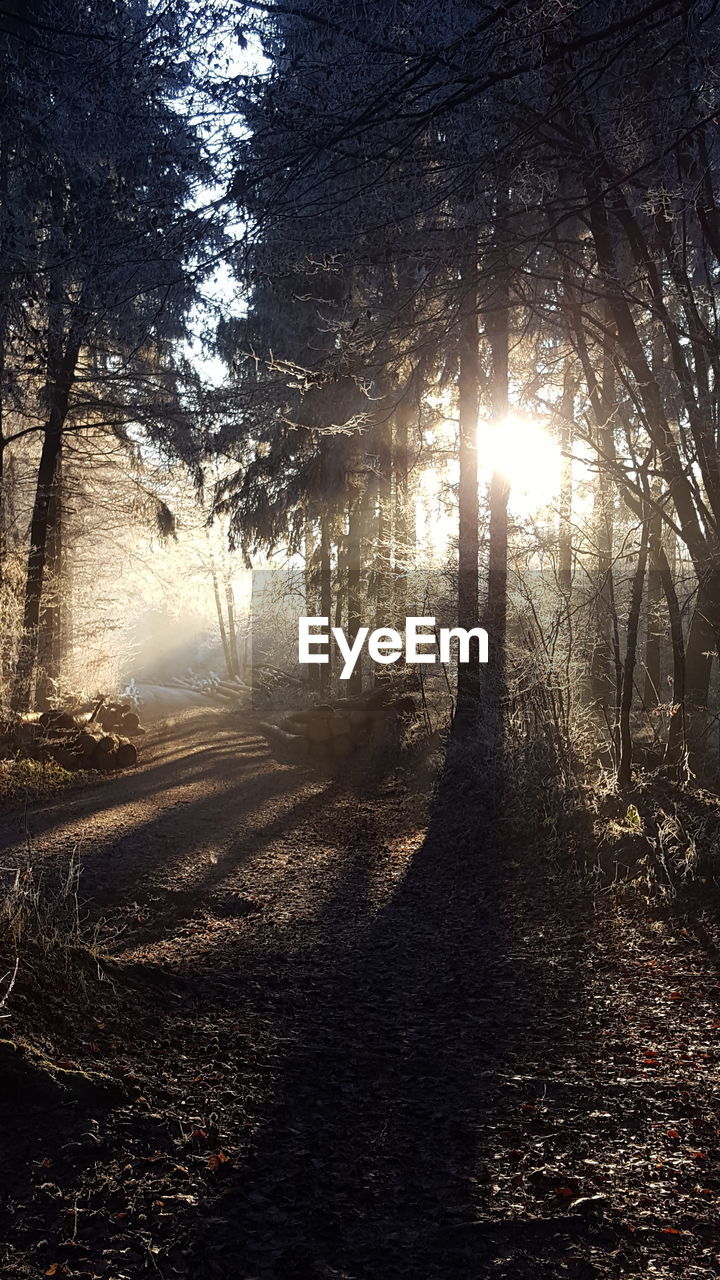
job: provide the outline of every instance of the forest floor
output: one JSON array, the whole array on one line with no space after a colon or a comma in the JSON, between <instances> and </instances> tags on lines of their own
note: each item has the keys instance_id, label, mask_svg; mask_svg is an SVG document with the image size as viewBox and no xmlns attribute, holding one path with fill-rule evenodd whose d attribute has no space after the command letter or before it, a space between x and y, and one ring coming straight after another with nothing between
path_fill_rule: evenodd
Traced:
<instances>
[{"instance_id":1,"label":"forest floor","mask_svg":"<svg viewBox=\"0 0 720 1280\"><path fill-rule=\"evenodd\" d=\"M676 919L634 895L591 887L539 856L535 834L510 848L428 829L422 801L397 777L369 786L321 778L273 760L251 727L214 714L195 714L151 732L141 767L113 780L1 818L0 864L44 867L48 884L77 860L86 931L96 927L101 959L61 945L40 959L34 988L24 977L25 955L5 1009L2 1035L34 1044L54 1081L46 1096L24 1089L0 1099L0 1277L170 1277L299 1280L479 1280L708 1277L718 1274L720 952L711 922Z\"/></svg>"}]
</instances>

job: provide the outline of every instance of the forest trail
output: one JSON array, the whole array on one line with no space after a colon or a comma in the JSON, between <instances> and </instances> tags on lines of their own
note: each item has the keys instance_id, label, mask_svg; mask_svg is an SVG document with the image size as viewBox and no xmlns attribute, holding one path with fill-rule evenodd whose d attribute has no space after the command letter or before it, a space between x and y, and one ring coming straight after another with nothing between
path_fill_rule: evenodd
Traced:
<instances>
[{"instance_id":1,"label":"forest trail","mask_svg":"<svg viewBox=\"0 0 720 1280\"><path fill-rule=\"evenodd\" d=\"M137 936L142 922L165 938L181 916L212 907L217 892L234 891L257 874L257 855L272 857L275 839L281 835L286 856L288 829L330 789L327 781L296 777L295 771L272 760L264 742L251 728L219 712L190 711L151 728L138 768L103 780L85 790L63 793L48 803L3 815L0 819L0 855L21 859L29 846L34 863L66 865L69 858L76 857L81 867L82 896L105 921L112 914L116 927Z\"/></svg>"},{"instance_id":2,"label":"forest trail","mask_svg":"<svg viewBox=\"0 0 720 1280\"><path fill-rule=\"evenodd\" d=\"M718 1116L718 957L707 937L644 908L561 881L533 849L481 848L471 833L425 832L417 800L397 782L363 791L275 763L251 729L217 716L193 715L152 735L142 767L133 773L3 821L2 862L22 857L28 831L34 858L64 865L72 854L82 863L82 897L118 964L72 1029L67 1058L123 1082L122 1105L2 1118L9 1143L0 1160L0 1276L172 1277L298 1280L472 1279L710 1277L717 1268Z\"/></svg>"}]
</instances>

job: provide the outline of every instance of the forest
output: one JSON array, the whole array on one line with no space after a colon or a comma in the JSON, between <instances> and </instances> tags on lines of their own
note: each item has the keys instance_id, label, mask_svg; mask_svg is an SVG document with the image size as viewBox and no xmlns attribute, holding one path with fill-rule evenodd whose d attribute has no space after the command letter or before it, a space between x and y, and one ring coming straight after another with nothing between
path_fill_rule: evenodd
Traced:
<instances>
[{"instance_id":1,"label":"forest","mask_svg":"<svg viewBox=\"0 0 720 1280\"><path fill-rule=\"evenodd\" d=\"M720 1267L720 985L720 8L708 0L0 0L0 1223L0 1280L57 1277L277 1280L709 1280Z\"/></svg>"}]
</instances>

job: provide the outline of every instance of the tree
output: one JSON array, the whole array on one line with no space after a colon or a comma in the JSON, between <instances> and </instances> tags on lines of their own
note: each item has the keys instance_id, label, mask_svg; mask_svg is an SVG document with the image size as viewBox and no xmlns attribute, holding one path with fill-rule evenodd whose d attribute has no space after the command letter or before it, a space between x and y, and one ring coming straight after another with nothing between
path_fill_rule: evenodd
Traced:
<instances>
[{"instance_id":1,"label":"tree","mask_svg":"<svg viewBox=\"0 0 720 1280\"><path fill-rule=\"evenodd\" d=\"M481 8L475 5L387 6L380 12L315 0L300 13L281 5L247 11L247 20L270 60L270 72L243 78L241 104L233 83L225 100L242 108L249 128L238 147L232 193L250 222L252 289L302 276L312 263L314 297L325 280L342 281L342 304L330 318L309 306L303 342L283 345L283 325L299 301L276 283L281 316L272 332L275 357L288 355L287 371L312 375L301 402L338 377L366 390L374 404L387 404L394 377L415 385L420 403L452 383L459 409L461 614L475 611L479 515L472 449L477 404L501 423L517 396L523 363L535 358L534 381L547 380L546 404L566 422L570 404L585 426L569 434L589 440L597 475L595 588L603 636L593 671L595 697L611 709L617 749L634 699L622 671L634 665L631 651L623 655L615 578L626 548L614 536L619 513L638 504L684 540L695 566L699 595L687 644L687 686L700 706L707 700L708 640L716 641L720 591L714 570L717 511L715 283L717 278L711 61L718 25L711 9L630 0L610 13L600 3L549 13L546 6ZM504 667L508 541L507 484L498 474L490 489L488 616L496 636L499 671ZM656 90L658 66L682 87L671 106L659 108ZM381 304L412 279L413 306ZM679 661L676 605L665 577L674 648ZM547 364L550 350L562 350L574 373ZM564 534L561 589L569 597L568 542ZM647 539L653 564L662 562L657 532ZM642 563L645 515L631 553ZM282 529L283 495L278 491L274 529ZM630 630L641 624L636 588ZM659 328L663 334L663 361L654 356ZM531 357L527 335L542 334ZM278 467L284 454L265 441ZM333 410L323 425L342 425ZM395 442L404 449L401 420ZM566 485L562 520L569 518Z\"/></svg>"},{"instance_id":2,"label":"tree","mask_svg":"<svg viewBox=\"0 0 720 1280\"><path fill-rule=\"evenodd\" d=\"M23 430L42 436L27 565L22 636L12 702L19 711L30 705L49 552L60 547L60 477L64 438L89 424L121 432L148 409L146 393L152 387L152 418L169 429L182 415L176 376L167 364L180 338L203 271L201 250L208 233L207 217L189 203L197 182L210 176L200 137L176 105L188 85L188 63L177 56L185 6L172 4L159 16L142 2L129 6L106 0L89 11L71 0L61 9L38 2L31 15L33 25L29 51L16 23L4 36L4 62L15 70L16 108L4 138L5 153L12 154L7 237L16 223L26 229L15 272L5 296L5 367L30 368L22 399ZM67 56L65 31L72 32L72 56Z\"/></svg>"}]
</instances>

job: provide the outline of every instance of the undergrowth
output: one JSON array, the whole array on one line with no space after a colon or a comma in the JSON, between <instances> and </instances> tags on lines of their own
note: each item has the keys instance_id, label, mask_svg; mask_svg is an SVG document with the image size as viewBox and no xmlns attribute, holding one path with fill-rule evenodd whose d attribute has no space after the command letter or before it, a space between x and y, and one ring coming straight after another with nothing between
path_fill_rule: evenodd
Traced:
<instances>
[{"instance_id":1,"label":"undergrowth","mask_svg":"<svg viewBox=\"0 0 720 1280\"><path fill-rule=\"evenodd\" d=\"M615 886L664 903L672 910L707 909L720 913L720 797L685 778L678 780L663 770L635 769L631 787L619 788L612 770L601 767L593 750L592 711L575 704L572 716L563 716L563 702L557 697L558 681L527 678L521 693L516 690L508 700L504 745L505 799L505 828L511 839L543 849L562 870L579 872L604 887Z\"/></svg>"},{"instance_id":2,"label":"undergrowth","mask_svg":"<svg viewBox=\"0 0 720 1280\"><path fill-rule=\"evenodd\" d=\"M89 927L83 917L78 894L79 866L75 857L60 875L51 875L36 870L29 853L23 865L4 871L4 882L0 886L0 1016L3 1020L3 1034L26 1029L54 1031L74 1021L97 996L97 983L105 979L97 944L97 929Z\"/></svg>"},{"instance_id":3,"label":"undergrowth","mask_svg":"<svg viewBox=\"0 0 720 1280\"><path fill-rule=\"evenodd\" d=\"M87 771L69 771L52 761L42 762L31 759L20 758L0 761L0 809L13 807L28 801L41 800L88 781L90 777Z\"/></svg>"}]
</instances>

